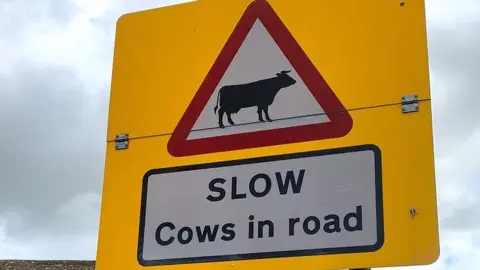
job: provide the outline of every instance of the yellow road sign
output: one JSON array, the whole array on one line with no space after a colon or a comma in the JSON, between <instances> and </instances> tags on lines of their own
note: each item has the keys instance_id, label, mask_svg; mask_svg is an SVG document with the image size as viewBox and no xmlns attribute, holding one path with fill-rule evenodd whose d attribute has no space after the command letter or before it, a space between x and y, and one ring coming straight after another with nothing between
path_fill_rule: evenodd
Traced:
<instances>
[{"instance_id":1,"label":"yellow road sign","mask_svg":"<svg viewBox=\"0 0 480 270\"><path fill-rule=\"evenodd\" d=\"M108 129L107 152L96 269L128 268L237 269L265 268L286 269L334 269L428 264L435 262L439 254L431 114L424 3L373 0L365 2L340 1L326 2L311 0L288 1L278 0L203 0L123 15L117 24Z\"/></svg>"}]
</instances>

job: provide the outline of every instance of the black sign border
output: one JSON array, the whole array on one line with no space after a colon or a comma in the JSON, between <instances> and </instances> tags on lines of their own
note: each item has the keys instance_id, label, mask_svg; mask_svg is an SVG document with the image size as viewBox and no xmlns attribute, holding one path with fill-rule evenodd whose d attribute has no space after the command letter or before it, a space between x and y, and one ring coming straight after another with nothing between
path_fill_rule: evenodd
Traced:
<instances>
[{"instance_id":1,"label":"black sign border","mask_svg":"<svg viewBox=\"0 0 480 270\"><path fill-rule=\"evenodd\" d=\"M321 255L346 254L372 252L379 250L384 245L384 225L382 171L382 158L380 148L372 144L345 147L277 155L235 160L190 165L156 169L148 170L143 178L142 188L139 231L137 255L137 259L140 265L145 266L156 266L186 264L215 262L238 261L256 259L268 259L292 257L297 257ZM315 249L288 251L283 251L252 253L212 256L193 257L174 259L148 260L143 260L143 245L145 220L148 180L150 176L158 174L206 169L259 163L294 159L357 152L361 151L371 151L374 153L375 171L375 184L377 219L377 242L373 245Z\"/></svg>"}]
</instances>

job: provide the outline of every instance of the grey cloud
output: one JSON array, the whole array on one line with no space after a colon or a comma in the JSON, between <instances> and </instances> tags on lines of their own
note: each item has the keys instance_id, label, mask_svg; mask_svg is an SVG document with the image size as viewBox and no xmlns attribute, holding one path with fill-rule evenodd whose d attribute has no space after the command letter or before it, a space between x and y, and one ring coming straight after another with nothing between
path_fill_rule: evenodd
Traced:
<instances>
[{"instance_id":1,"label":"grey cloud","mask_svg":"<svg viewBox=\"0 0 480 270\"><path fill-rule=\"evenodd\" d=\"M76 15L78 11L78 7L71 2L72 1L60 0L52 0L48 1L42 1L47 7L48 13L46 14L51 14L52 17L61 22L66 22L70 20ZM24 0L27 2L31 2L32 1Z\"/></svg>"},{"instance_id":2,"label":"grey cloud","mask_svg":"<svg viewBox=\"0 0 480 270\"><path fill-rule=\"evenodd\" d=\"M79 10L77 6L70 1L64 0L44 0L40 1L20 0L16 0L12 1L0 1L0 22L0 31L3 35L2 38L8 37L14 39L21 39L24 34L23 30L27 23L30 24L41 23L46 21L50 21L57 26L66 25L75 15Z\"/></svg>"},{"instance_id":3,"label":"grey cloud","mask_svg":"<svg viewBox=\"0 0 480 270\"><path fill-rule=\"evenodd\" d=\"M473 234L473 242L475 246L480 247L480 230L476 230Z\"/></svg>"},{"instance_id":4,"label":"grey cloud","mask_svg":"<svg viewBox=\"0 0 480 270\"><path fill-rule=\"evenodd\" d=\"M443 156L450 150L470 136L474 130L480 128L480 108L479 104L480 98L478 87L480 80L480 39L480 18L466 23L460 23L448 26L433 23L429 24L429 55L431 68L432 86L432 99L434 119L434 127L438 156Z\"/></svg>"},{"instance_id":5,"label":"grey cloud","mask_svg":"<svg viewBox=\"0 0 480 270\"><path fill-rule=\"evenodd\" d=\"M455 178L448 179L452 182L458 182L454 185L458 185L462 192L461 196L456 201L444 202L440 201L439 206L441 215L440 220L440 228L460 232L467 232L480 231L480 201L478 197L478 190L480 190L480 184L478 180L480 179L480 167L471 172L463 176L468 179L463 181L459 181ZM448 190L444 191L448 193Z\"/></svg>"},{"instance_id":6,"label":"grey cloud","mask_svg":"<svg viewBox=\"0 0 480 270\"><path fill-rule=\"evenodd\" d=\"M477 200L476 202L463 202L461 206L457 206L454 212L442 221L442 229L459 230L463 230L468 231L480 229L480 205Z\"/></svg>"},{"instance_id":7,"label":"grey cloud","mask_svg":"<svg viewBox=\"0 0 480 270\"><path fill-rule=\"evenodd\" d=\"M480 126L480 107L478 103L480 96L478 89L480 81L480 33L476 30L480 27L480 6L478 2L458 1L457 6L462 6L461 10L468 10L470 15L475 14L477 16L462 16L453 12L442 11L438 14L429 15L427 6L429 55L431 75L432 99L437 177L439 199L440 230L455 233L467 233L480 229L480 202L477 194L480 187L478 183L480 172L476 166L476 154L473 150L478 143ZM469 255L450 253L452 248L449 242L454 238L442 236L441 240L442 246L442 252L439 263L445 265L445 269L455 269L464 264ZM433 6L443 4L447 5L447 1L439 2L434 0L429 3L433 11Z\"/></svg>"},{"instance_id":8,"label":"grey cloud","mask_svg":"<svg viewBox=\"0 0 480 270\"><path fill-rule=\"evenodd\" d=\"M72 70L64 66L58 67L26 63L17 69L13 76L8 78L0 77L0 83L3 87L0 110L0 125L2 129L0 136L3 145L0 157L0 177L2 184L0 191L0 212L10 210L23 210L22 223L7 227L6 234L11 235L19 234L49 220L53 212L58 206L67 202L77 194L92 191L98 193L101 189L104 157L106 124L106 110L107 100L105 92L98 96L88 96ZM102 99L102 103L93 103L92 99ZM96 104L100 107L93 107L89 104Z\"/></svg>"},{"instance_id":9,"label":"grey cloud","mask_svg":"<svg viewBox=\"0 0 480 270\"><path fill-rule=\"evenodd\" d=\"M89 237L96 236L98 228L98 222L100 215L99 209L101 199L100 194L90 192L76 195L68 201L59 204L52 212L45 216L42 220L29 218L25 219L25 215L17 216L16 224L7 224L7 228L16 225L21 225L27 222L36 221L37 223L27 229L17 230L17 233L11 233L6 235L18 241L27 243L39 238L54 238L60 241L74 237L78 238L83 237Z\"/></svg>"}]
</instances>

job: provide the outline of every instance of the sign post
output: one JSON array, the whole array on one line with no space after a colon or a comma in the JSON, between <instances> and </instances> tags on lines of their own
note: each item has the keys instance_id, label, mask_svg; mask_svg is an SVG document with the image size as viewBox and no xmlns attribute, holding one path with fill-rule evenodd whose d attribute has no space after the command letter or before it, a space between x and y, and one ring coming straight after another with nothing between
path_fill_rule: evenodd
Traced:
<instances>
[{"instance_id":1,"label":"sign post","mask_svg":"<svg viewBox=\"0 0 480 270\"><path fill-rule=\"evenodd\" d=\"M174 269L244 270L255 268L284 270L355 269L431 264L437 259L439 252L432 131L432 121L423 0L404 3L378 0L364 2L300 0L296 1L272 0L202 0L123 15L117 23L109 114L107 150L96 269Z\"/></svg>"}]
</instances>

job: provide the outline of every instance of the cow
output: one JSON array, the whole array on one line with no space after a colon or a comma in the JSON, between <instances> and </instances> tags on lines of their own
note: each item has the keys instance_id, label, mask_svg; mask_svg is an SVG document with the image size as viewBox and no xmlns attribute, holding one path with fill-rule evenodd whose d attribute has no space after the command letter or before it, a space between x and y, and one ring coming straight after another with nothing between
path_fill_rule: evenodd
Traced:
<instances>
[{"instance_id":1,"label":"cow","mask_svg":"<svg viewBox=\"0 0 480 270\"><path fill-rule=\"evenodd\" d=\"M228 121L231 125L235 125L231 117L231 114L239 112L242 108L257 107L258 119L261 122L265 122L262 116L262 110L265 114L266 121L272 122L268 112L268 108L274 101L277 94L281 89L294 85L297 81L287 74L291 72L291 70L278 72L275 77L255 81L249 83L234 85L227 85L220 88L217 95L217 102L214 108L214 114L216 114L218 108L221 107L218 111L219 122L218 123L220 128L224 128L223 119L223 115L226 113Z\"/></svg>"}]
</instances>

